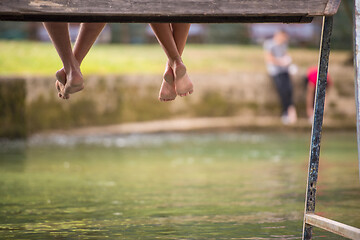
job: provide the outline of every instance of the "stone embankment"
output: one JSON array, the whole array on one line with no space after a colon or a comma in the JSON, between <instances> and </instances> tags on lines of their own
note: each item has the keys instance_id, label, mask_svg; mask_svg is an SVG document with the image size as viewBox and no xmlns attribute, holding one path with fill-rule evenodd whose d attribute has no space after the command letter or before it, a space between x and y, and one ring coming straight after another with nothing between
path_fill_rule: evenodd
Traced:
<instances>
[{"instance_id":1,"label":"stone embankment","mask_svg":"<svg viewBox=\"0 0 360 240\"><path fill-rule=\"evenodd\" d=\"M72 96L70 100L66 101L57 98L53 77L1 77L0 82L0 122L3 127L0 132L0 136L17 137L40 132L64 131L82 134L100 132L112 133L147 132L218 129L216 128L267 128L282 127L279 117L280 111L279 100L271 80L264 74L235 72L220 74L192 74L191 77L195 85L195 93L189 97L183 98L178 97L174 102L166 103L157 101L158 91L161 81L161 75L97 76L86 76L85 90ZM335 67L330 70L333 83L328 92L325 120L325 126L338 129L355 128L355 111L353 73L351 67ZM305 88L303 79L304 73L300 73L293 78L294 86L294 100L301 120L290 128L309 128L310 124L305 118Z\"/></svg>"}]
</instances>

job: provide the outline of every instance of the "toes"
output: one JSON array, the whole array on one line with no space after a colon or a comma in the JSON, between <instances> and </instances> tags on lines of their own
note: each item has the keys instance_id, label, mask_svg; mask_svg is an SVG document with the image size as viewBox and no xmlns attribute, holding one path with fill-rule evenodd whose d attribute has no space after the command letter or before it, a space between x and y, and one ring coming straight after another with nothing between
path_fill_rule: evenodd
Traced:
<instances>
[{"instance_id":1,"label":"toes","mask_svg":"<svg viewBox=\"0 0 360 240\"><path fill-rule=\"evenodd\" d=\"M64 94L64 99L69 99L70 98L70 94L66 92L62 93Z\"/></svg>"},{"instance_id":2,"label":"toes","mask_svg":"<svg viewBox=\"0 0 360 240\"><path fill-rule=\"evenodd\" d=\"M193 93L194 91L192 90L194 89L190 90L186 92L182 93L178 93L179 96L184 97L189 95Z\"/></svg>"},{"instance_id":3,"label":"toes","mask_svg":"<svg viewBox=\"0 0 360 240\"><path fill-rule=\"evenodd\" d=\"M65 100L70 98L70 95L68 94L63 94L59 92L58 95L59 98L64 99L65 99Z\"/></svg>"},{"instance_id":4,"label":"toes","mask_svg":"<svg viewBox=\"0 0 360 240\"><path fill-rule=\"evenodd\" d=\"M66 92L66 89L63 89L65 90L60 93L62 99L69 99L70 95L70 94Z\"/></svg>"},{"instance_id":5,"label":"toes","mask_svg":"<svg viewBox=\"0 0 360 240\"><path fill-rule=\"evenodd\" d=\"M62 99L69 99L70 95L62 91L61 87L60 86L61 83L57 81L56 84L56 88L58 91L58 97Z\"/></svg>"},{"instance_id":6,"label":"toes","mask_svg":"<svg viewBox=\"0 0 360 240\"><path fill-rule=\"evenodd\" d=\"M57 80L55 83L55 86L58 92L61 92L61 87L60 84L62 83Z\"/></svg>"},{"instance_id":7,"label":"toes","mask_svg":"<svg viewBox=\"0 0 360 240\"><path fill-rule=\"evenodd\" d=\"M64 87L63 88L61 87L62 83L60 81L56 81L55 84L56 88L58 92L58 97L64 99L69 99L70 95L69 97L69 94L63 93Z\"/></svg>"},{"instance_id":8,"label":"toes","mask_svg":"<svg viewBox=\"0 0 360 240\"><path fill-rule=\"evenodd\" d=\"M163 102L167 102L172 101L176 98L163 98L159 97L159 101Z\"/></svg>"}]
</instances>

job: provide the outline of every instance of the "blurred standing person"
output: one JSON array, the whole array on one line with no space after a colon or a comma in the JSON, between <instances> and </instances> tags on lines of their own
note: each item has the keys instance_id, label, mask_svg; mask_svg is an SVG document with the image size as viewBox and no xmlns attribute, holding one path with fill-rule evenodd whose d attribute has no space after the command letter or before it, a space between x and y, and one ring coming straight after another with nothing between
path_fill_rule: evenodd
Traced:
<instances>
[{"instance_id":1,"label":"blurred standing person","mask_svg":"<svg viewBox=\"0 0 360 240\"><path fill-rule=\"evenodd\" d=\"M282 114L281 119L284 124L290 124L295 123L297 119L297 115L295 107L293 103L293 89L290 77L289 71L289 67L292 61L290 56L287 54L289 36L285 31L280 30L274 34L273 38L272 38L264 42L265 55L265 59L267 67L268 72L274 82L281 101L282 107Z\"/></svg>"}]
</instances>

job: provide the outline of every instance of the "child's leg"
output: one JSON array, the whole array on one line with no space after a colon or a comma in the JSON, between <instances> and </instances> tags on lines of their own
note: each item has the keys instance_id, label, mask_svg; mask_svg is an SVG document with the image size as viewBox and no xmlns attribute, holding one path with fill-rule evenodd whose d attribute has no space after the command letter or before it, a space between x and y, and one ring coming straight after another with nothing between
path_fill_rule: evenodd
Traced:
<instances>
[{"instance_id":1,"label":"child's leg","mask_svg":"<svg viewBox=\"0 0 360 240\"><path fill-rule=\"evenodd\" d=\"M165 69L165 71L163 75L163 80L160 89L159 96L159 100L162 101L171 101L175 99L177 95L175 88L174 77L173 71L168 60ZM157 38L159 43L162 45L162 44L159 39L158 34L160 34L159 31L168 32L168 28L170 29L171 35L172 33L171 25L168 23L164 24L150 24ZM171 36L167 36L167 38L171 39ZM172 49L175 46L171 46ZM176 47L176 42L175 45ZM163 47L165 50L164 46ZM177 54L179 53L174 53Z\"/></svg>"},{"instance_id":2,"label":"child's leg","mask_svg":"<svg viewBox=\"0 0 360 240\"><path fill-rule=\"evenodd\" d=\"M44 25L49 34L50 37L60 57L63 64L67 79L68 80L65 88L64 89L63 98L66 99L70 93L74 93L83 89L83 80L78 61L75 58L72 51L70 39L68 29L68 23L56 23L50 22L48 23L44 23Z\"/></svg>"},{"instance_id":3,"label":"child's leg","mask_svg":"<svg viewBox=\"0 0 360 240\"><path fill-rule=\"evenodd\" d=\"M169 62L167 62L163 78L162 86L161 87L159 97L160 100L167 101L175 99L176 95L173 72L169 64ZM176 46L180 56L182 55L186 42L190 25L191 24L183 23L172 23L170 26L172 31Z\"/></svg>"},{"instance_id":4,"label":"child's leg","mask_svg":"<svg viewBox=\"0 0 360 240\"><path fill-rule=\"evenodd\" d=\"M106 23L81 23L80 28L78 36L76 40L73 52L74 55L79 64L80 65L99 35L103 29L105 27ZM58 80L63 86L62 86L58 84L58 89L63 88L66 83L66 76L64 68L61 68L56 74L56 76ZM60 96L61 95L61 91L59 91Z\"/></svg>"},{"instance_id":5,"label":"child's leg","mask_svg":"<svg viewBox=\"0 0 360 240\"><path fill-rule=\"evenodd\" d=\"M173 33L174 40L179 54L180 56L181 57L184 50L188 34L190 26L190 24L184 23L171 23L171 29ZM167 74L167 73L173 77L172 69L171 68L169 64L169 62L167 62L167 65L165 70L165 74Z\"/></svg>"},{"instance_id":6,"label":"child's leg","mask_svg":"<svg viewBox=\"0 0 360 240\"><path fill-rule=\"evenodd\" d=\"M172 27L174 39L180 56L182 56L186 43L188 35L188 33L190 28L190 24L186 23L172 23L171 25Z\"/></svg>"},{"instance_id":7,"label":"child's leg","mask_svg":"<svg viewBox=\"0 0 360 240\"><path fill-rule=\"evenodd\" d=\"M80 29L76 42L75 41L74 52L75 57L78 61L80 65L89 51L104 28L106 24L107 23L82 23Z\"/></svg>"},{"instance_id":8,"label":"child's leg","mask_svg":"<svg viewBox=\"0 0 360 240\"><path fill-rule=\"evenodd\" d=\"M159 42L163 48L168 58L168 63L171 67L173 71L175 79L175 85L177 94L181 96L185 96L189 93L192 93L193 86L186 72L186 68L181 59L174 37L170 24L160 23L154 23L150 24Z\"/></svg>"},{"instance_id":9,"label":"child's leg","mask_svg":"<svg viewBox=\"0 0 360 240\"><path fill-rule=\"evenodd\" d=\"M172 66L176 64L176 62L181 61L181 58L179 53L174 39L170 24L168 23L151 23L150 25L154 32L159 42L168 58L170 65Z\"/></svg>"},{"instance_id":10,"label":"child's leg","mask_svg":"<svg viewBox=\"0 0 360 240\"><path fill-rule=\"evenodd\" d=\"M162 101L170 101L175 99L177 95L176 93L174 81L174 76L172 68L170 66L169 60L168 59L167 63L163 77L163 79L159 94L159 100ZM171 25L167 23L165 24L150 24L159 42L162 46L164 50L168 57L168 54L166 50L167 48L174 49L178 50L177 49L176 44L173 38L172 33ZM164 43L169 45L164 46L161 41L163 41L159 39L165 39L163 38L170 39ZM175 55L179 55L177 51L175 52L171 54ZM168 34L168 35L164 37L162 36L164 33ZM170 40L172 39L173 41Z\"/></svg>"},{"instance_id":11,"label":"child's leg","mask_svg":"<svg viewBox=\"0 0 360 240\"><path fill-rule=\"evenodd\" d=\"M174 39L180 56L182 56L186 43L190 26L190 24L186 23L172 23L171 25L172 27ZM185 96L189 93L190 95L193 91L193 85L189 78L187 77L188 78L183 78L176 81L175 80L175 84L178 94L183 93L185 94L180 96Z\"/></svg>"}]
</instances>

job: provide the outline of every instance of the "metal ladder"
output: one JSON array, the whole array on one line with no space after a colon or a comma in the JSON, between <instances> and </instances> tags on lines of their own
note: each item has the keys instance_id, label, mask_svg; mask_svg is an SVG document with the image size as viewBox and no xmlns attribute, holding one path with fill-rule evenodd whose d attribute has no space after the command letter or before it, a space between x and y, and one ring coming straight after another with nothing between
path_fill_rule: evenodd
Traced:
<instances>
[{"instance_id":1,"label":"metal ladder","mask_svg":"<svg viewBox=\"0 0 360 240\"><path fill-rule=\"evenodd\" d=\"M315 208L316 190L318 174L320 149L320 145L322 129L324 109L325 96L330 48L330 40L333 24L333 16L328 17L326 15L323 19L319 61L318 72L318 77L314 107L314 116L312 128L309 163L308 168L308 175L306 192L302 239L307 240L312 239L312 227L314 226L347 238L360 240L360 229L319 216L315 214ZM354 46L355 86L356 107L357 115L357 134L358 148L359 168L360 170L360 68L360 0L355 0L354 29Z\"/></svg>"}]
</instances>

